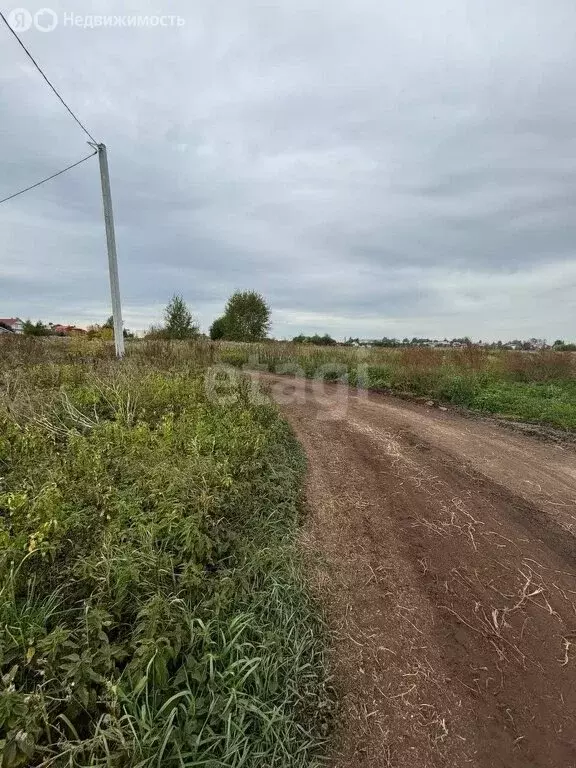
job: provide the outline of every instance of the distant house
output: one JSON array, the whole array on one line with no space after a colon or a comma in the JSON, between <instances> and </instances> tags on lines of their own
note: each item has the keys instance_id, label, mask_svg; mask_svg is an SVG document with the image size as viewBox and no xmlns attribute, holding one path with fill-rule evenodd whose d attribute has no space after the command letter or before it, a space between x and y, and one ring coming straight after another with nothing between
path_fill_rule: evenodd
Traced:
<instances>
[{"instance_id":1,"label":"distant house","mask_svg":"<svg viewBox=\"0 0 576 768\"><path fill-rule=\"evenodd\" d=\"M0 325L17 334L22 334L24 329L24 325L23 321L19 318L0 318Z\"/></svg>"},{"instance_id":2,"label":"distant house","mask_svg":"<svg viewBox=\"0 0 576 768\"><path fill-rule=\"evenodd\" d=\"M51 332L57 335L62 336L81 336L86 334L88 332L83 329L70 325L55 324L57 325L51 325L50 328Z\"/></svg>"},{"instance_id":3,"label":"distant house","mask_svg":"<svg viewBox=\"0 0 576 768\"><path fill-rule=\"evenodd\" d=\"M450 344L446 341L442 341L435 339L433 340L428 340L423 342L422 346L432 348L446 347Z\"/></svg>"}]
</instances>

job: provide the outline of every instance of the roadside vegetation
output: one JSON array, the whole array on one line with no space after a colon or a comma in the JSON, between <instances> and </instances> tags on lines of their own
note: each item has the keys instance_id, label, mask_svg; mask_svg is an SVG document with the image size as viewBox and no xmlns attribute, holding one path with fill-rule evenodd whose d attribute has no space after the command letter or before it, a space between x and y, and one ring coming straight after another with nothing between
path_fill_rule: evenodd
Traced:
<instances>
[{"instance_id":1,"label":"roadside vegetation","mask_svg":"<svg viewBox=\"0 0 576 768\"><path fill-rule=\"evenodd\" d=\"M576 430L576 356L572 353L549 349L534 352L489 350L472 345L456 349L433 349L421 347L393 348L356 348L287 343L269 343L257 345L235 345L222 349L221 359L232 365L254 367L259 365L272 372L288 373L331 380L346 380L350 385L428 398L499 416L506 419L533 422L567 430Z\"/></svg>"},{"instance_id":2,"label":"roadside vegetation","mask_svg":"<svg viewBox=\"0 0 576 768\"><path fill-rule=\"evenodd\" d=\"M220 401L203 376L215 353L210 343L153 341L133 343L128 359L118 364L104 341L23 338L0 339L0 746L2 768L22 766L192 767L305 768L316 765L327 730L330 702L326 687L321 620L304 584L296 543L304 462L299 446L273 406L254 403L242 382L232 398Z\"/></svg>"}]
</instances>

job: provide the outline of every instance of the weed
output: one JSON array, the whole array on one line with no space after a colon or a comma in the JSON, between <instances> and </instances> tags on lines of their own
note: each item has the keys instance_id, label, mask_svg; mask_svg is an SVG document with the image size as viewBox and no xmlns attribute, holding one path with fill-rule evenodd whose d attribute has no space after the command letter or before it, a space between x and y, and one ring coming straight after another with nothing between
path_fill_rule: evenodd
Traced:
<instances>
[{"instance_id":1,"label":"weed","mask_svg":"<svg viewBox=\"0 0 576 768\"><path fill-rule=\"evenodd\" d=\"M202 372L213 346L155 342L135 348L130 359L118 366L90 342L73 347L51 343L15 345L0 366L4 396L0 409L0 737L3 768L22 766L158 766L301 767L314 765L325 736L330 704L325 680L321 619L305 588L299 556L295 548L303 458L295 439L272 406L252 404L241 386L235 402L224 407L206 399Z\"/></svg>"}]
</instances>

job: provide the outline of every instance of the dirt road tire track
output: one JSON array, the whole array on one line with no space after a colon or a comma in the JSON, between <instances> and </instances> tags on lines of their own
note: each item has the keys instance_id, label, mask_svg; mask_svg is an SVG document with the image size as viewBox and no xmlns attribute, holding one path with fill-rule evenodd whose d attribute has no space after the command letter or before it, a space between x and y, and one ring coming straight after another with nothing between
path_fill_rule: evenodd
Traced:
<instances>
[{"instance_id":1,"label":"dirt road tire track","mask_svg":"<svg viewBox=\"0 0 576 768\"><path fill-rule=\"evenodd\" d=\"M257 377L280 405L306 450L309 463L307 498L310 511L304 536L314 580L335 634L331 662L341 703L332 767L336 768L438 768L447 766L572 768L576 763L576 547L572 531L576 518L576 454L571 446L551 445L489 425L392 398L262 374Z\"/></svg>"}]
</instances>

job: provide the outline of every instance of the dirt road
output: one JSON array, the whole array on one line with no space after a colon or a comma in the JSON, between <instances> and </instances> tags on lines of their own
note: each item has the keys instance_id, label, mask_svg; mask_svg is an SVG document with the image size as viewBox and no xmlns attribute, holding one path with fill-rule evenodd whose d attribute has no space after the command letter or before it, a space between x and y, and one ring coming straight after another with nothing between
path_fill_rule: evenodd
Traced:
<instances>
[{"instance_id":1,"label":"dirt road","mask_svg":"<svg viewBox=\"0 0 576 768\"><path fill-rule=\"evenodd\" d=\"M576 454L573 447L543 443L484 422L383 396L262 374L260 378L282 408L307 452L309 463L307 498L310 509L305 535L313 576L335 632L331 663L342 704L332 768L417 768L477 766L483 768L576 767L576 509Z\"/></svg>"}]
</instances>

